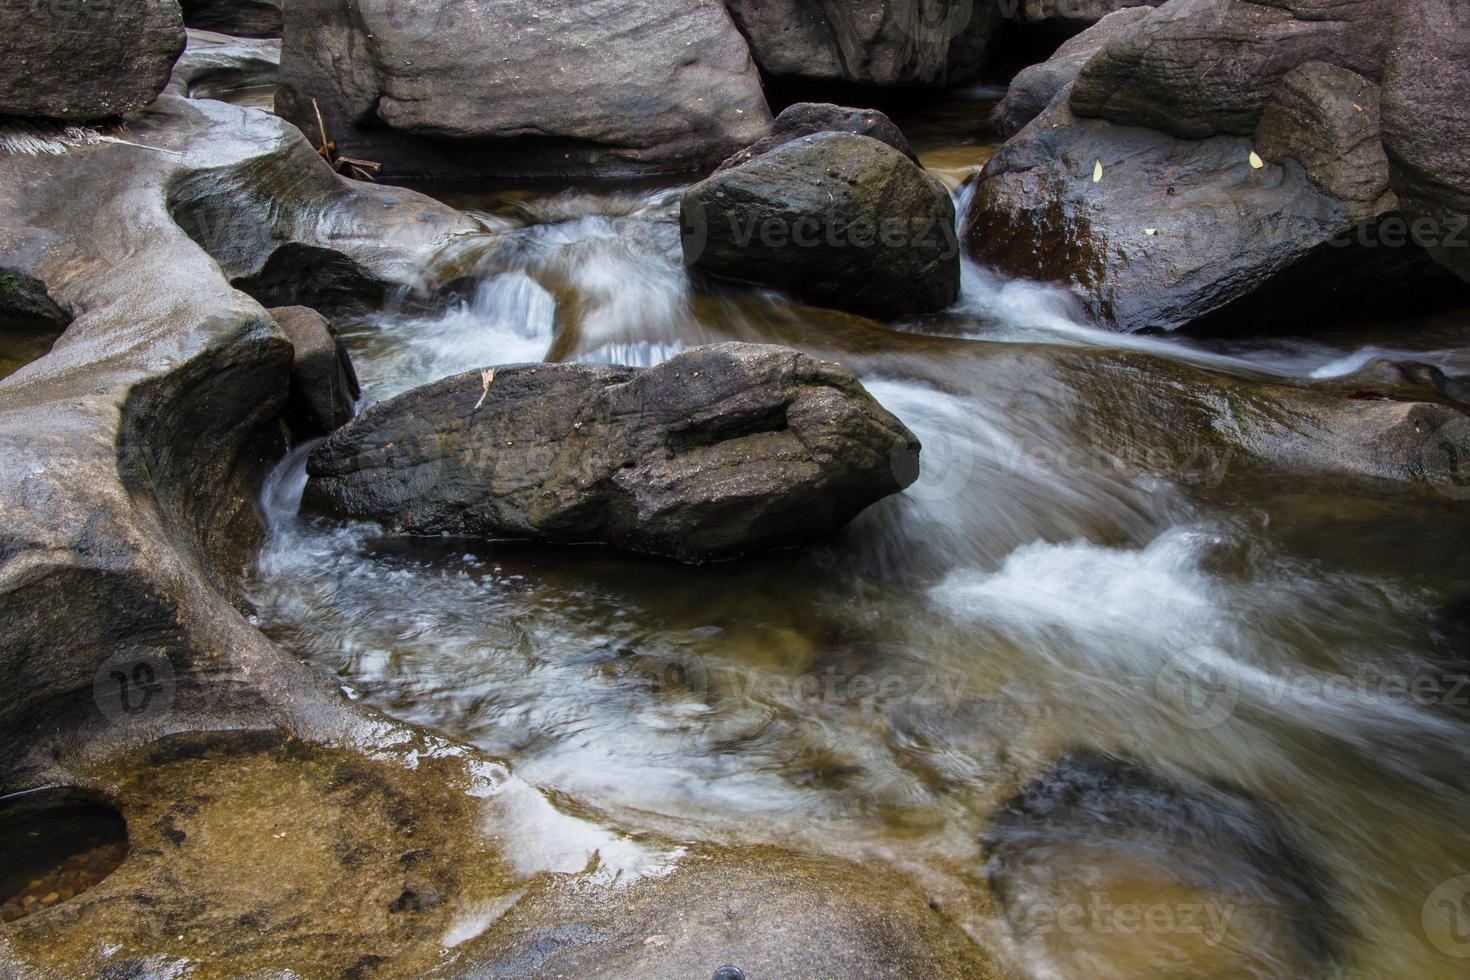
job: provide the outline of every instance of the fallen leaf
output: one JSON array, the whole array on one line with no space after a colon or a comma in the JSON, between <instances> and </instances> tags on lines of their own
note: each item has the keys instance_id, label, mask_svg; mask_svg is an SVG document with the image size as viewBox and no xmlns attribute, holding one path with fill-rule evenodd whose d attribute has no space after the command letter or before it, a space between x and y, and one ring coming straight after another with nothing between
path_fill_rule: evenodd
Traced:
<instances>
[{"instance_id":1,"label":"fallen leaf","mask_svg":"<svg viewBox=\"0 0 1470 980\"><path fill-rule=\"evenodd\" d=\"M478 410L486 399L495 375L495 369L481 370L482 388L482 393L473 410Z\"/></svg>"},{"instance_id":2,"label":"fallen leaf","mask_svg":"<svg viewBox=\"0 0 1470 980\"><path fill-rule=\"evenodd\" d=\"M1096 161L1093 173L1093 183L1100 183L1103 176L1103 166L1100 160Z\"/></svg>"},{"instance_id":3,"label":"fallen leaf","mask_svg":"<svg viewBox=\"0 0 1470 980\"><path fill-rule=\"evenodd\" d=\"M1265 167L1265 163L1258 153L1252 151L1249 157L1249 161L1252 168L1258 170Z\"/></svg>"},{"instance_id":4,"label":"fallen leaf","mask_svg":"<svg viewBox=\"0 0 1470 980\"><path fill-rule=\"evenodd\" d=\"M1150 228L1145 229L1145 234L1150 237L1156 236L1157 230L1158 229Z\"/></svg>"}]
</instances>

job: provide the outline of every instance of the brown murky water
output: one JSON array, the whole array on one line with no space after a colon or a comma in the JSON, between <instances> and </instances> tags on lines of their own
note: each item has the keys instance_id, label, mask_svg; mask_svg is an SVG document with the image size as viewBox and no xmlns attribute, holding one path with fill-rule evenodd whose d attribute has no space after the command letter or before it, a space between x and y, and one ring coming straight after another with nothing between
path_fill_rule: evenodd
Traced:
<instances>
[{"instance_id":1,"label":"brown murky water","mask_svg":"<svg viewBox=\"0 0 1470 980\"><path fill-rule=\"evenodd\" d=\"M696 291L678 262L677 189L644 186L459 193L454 203L481 211L487 232L453 245L423 270L430 281L473 277L473 297L429 316L392 309L344 326L368 399L378 400L439 377L492 364L545 359L653 364L697 343L740 339L790 344L845 363L924 440L923 475L916 487L869 510L845 534L818 548L695 568L586 548L385 536L378 527L297 516L302 457L287 461L266 493L275 528L247 582L259 626L285 648L338 674L354 696L502 755L523 779L593 805L612 824L719 842L770 842L892 864L1030 975L1052 977L1463 976L1470 948L1469 693L1458 681L1467 654L1465 524L1453 492L1422 506L1317 487L1258 494L1204 428L1160 434L1128 395L1219 376L1321 386L1378 356L1406 355L1463 370L1467 322L1452 317L1409 353L1394 326L1338 334L1208 346L1098 332L1062 289L1005 280L967 265L963 300L944 315L887 325L800 306L761 291ZM1327 952L1293 946L1279 927L1283 915L1311 915L1240 883L1272 872L1221 860L1207 887L1176 872L1184 854L1053 849L1062 880L1013 882L1007 915L994 914L982 838L998 807L1066 750L1079 748L1123 754L1172 777L1230 784L1260 803L1309 860L1334 940ZM991 152L969 128L985 106L972 100L907 127L926 162L955 187ZM1165 466L1135 467L1093 438L1100 416L1112 430L1143 432L1129 450ZM1225 853L1226 841L1200 835L1192 850Z\"/></svg>"}]
</instances>

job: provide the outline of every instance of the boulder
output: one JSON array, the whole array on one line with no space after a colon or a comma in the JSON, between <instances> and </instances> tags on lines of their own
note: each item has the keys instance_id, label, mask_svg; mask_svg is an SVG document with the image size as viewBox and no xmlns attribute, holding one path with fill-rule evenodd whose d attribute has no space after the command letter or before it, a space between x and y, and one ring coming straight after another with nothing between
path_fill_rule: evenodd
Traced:
<instances>
[{"instance_id":1,"label":"boulder","mask_svg":"<svg viewBox=\"0 0 1470 980\"><path fill-rule=\"evenodd\" d=\"M969 79L983 66L1002 19L1002 4L989 0L861 0L839 4L817 0L725 0L761 69L777 79L829 83L852 83L871 86L942 87Z\"/></svg>"},{"instance_id":2,"label":"boulder","mask_svg":"<svg viewBox=\"0 0 1470 980\"><path fill-rule=\"evenodd\" d=\"M1354 72L1315 60L1290 71L1261 117L1256 136L1256 147L1263 158L1277 164L1289 158L1299 161L1312 183L1325 193L1355 205L1363 217L1370 218L1382 210L1382 199L1389 189L1389 166L1380 137L1381 102L1379 86Z\"/></svg>"},{"instance_id":3,"label":"boulder","mask_svg":"<svg viewBox=\"0 0 1470 980\"><path fill-rule=\"evenodd\" d=\"M1361 162L1373 147L1347 136L1335 143L1281 122L1270 142L1280 162L1254 166L1255 142L1234 135L1186 140L1159 131L1075 116L1064 89L1045 112L1003 147L981 173L965 220L964 241L973 256L1007 274L1070 284L1096 320L1120 330L1192 328L1220 332L1261 331L1313 323L1333 314L1358 315L1387 309L1400 313L1446 301L1459 289L1401 231L1405 219L1391 210L1391 196L1371 197L1372 169ZM1322 190L1290 153L1307 157L1323 182L1364 196L1351 202ZM1393 238L1405 247L1382 247Z\"/></svg>"},{"instance_id":4,"label":"boulder","mask_svg":"<svg viewBox=\"0 0 1470 980\"><path fill-rule=\"evenodd\" d=\"M1470 7L1455 0L1399 0L1384 77L1383 142L1390 162L1392 187L1418 229L1415 238L1442 264L1470 282L1470 158L1463 149L1470 141L1470 102L1465 95L1470 83Z\"/></svg>"},{"instance_id":5,"label":"boulder","mask_svg":"<svg viewBox=\"0 0 1470 980\"><path fill-rule=\"evenodd\" d=\"M310 454L305 504L343 515L380 521L399 532L595 543L688 560L714 559L806 543L841 527L871 503L905 488L917 477L919 442L845 371L787 348L723 343L692 350L650 369L568 364L512 366L454 376L374 405Z\"/></svg>"},{"instance_id":6,"label":"boulder","mask_svg":"<svg viewBox=\"0 0 1470 980\"><path fill-rule=\"evenodd\" d=\"M110 0L106 2L33 2L29 0L0 0L0 114L49 117L75 121L94 120L126 113L148 104L166 87L173 63L186 44L184 26L177 0Z\"/></svg>"},{"instance_id":7,"label":"boulder","mask_svg":"<svg viewBox=\"0 0 1470 980\"><path fill-rule=\"evenodd\" d=\"M48 293L45 284L17 268L0 267L0 330L62 330L70 321L70 315L56 303Z\"/></svg>"},{"instance_id":8,"label":"boulder","mask_svg":"<svg viewBox=\"0 0 1470 980\"><path fill-rule=\"evenodd\" d=\"M1140 894L1176 895L1179 906L1199 909L1194 928L1178 930L1163 953L1195 975L1248 976L1269 964L1273 975L1316 976L1331 972L1347 934L1327 877L1268 808L1239 789L1190 777L1165 775L1138 762L1091 751L1068 752L1000 808L983 838L987 876L1018 941L1045 973L1080 975L1090 956L1128 956L1127 948L1138 941L1128 928L1113 928L1107 909ZM1059 914L1074 904L1097 920L1083 920L1068 942L1053 942Z\"/></svg>"},{"instance_id":9,"label":"boulder","mask_svg":"<svg viewBox=\"0 0 1470 980\"><path fill-rule=\"evenodd\" d=\"M280 38L282 30L282 0L181 0L184 19L187 27L243 38Z\"/></svg>"},{"instance_id":10,"label":"boulder","mask_svg":"<svg viewBox=\"0 0 1470 980\"><path fill-rule=\"evenodd\" d=\"M959 295L959 254L954 232L953 204L944 186L891 147L868 137L841 133L820 133L787 143L690 187L681 200L684 260L688 268L722 278L784 290L808 302L873 316L890 317L938 311L954 303Z\"/></svg>"},{"instance_id":11,"label":"boulder","mask_svg":"<svg viewBox=\"0 0 1470 980\"><path fill-rule=\"evenodd\" d=\"M1391 0L1173 0L1105 45L1081 70L1070 98L1078 116L1094 117L1125 125L1148 127L1183 138L1252 134L1285 75L1309 61L1328 62L1374 80L1379 80L1389 33L1385 28Z\"/></svg>"},{"instance_id":12,"label":"boulder","mask_svg":"<svg viewBox=\"0 0 1470 980\"><path fill-rule=\"evenodd\" d=\"M1160 6L1166 0L1022 0L1015 19L1024 23L1060 33L1073 34L1086 30L1114 13L1121 11Z\"/></svg>"},{"instance_id":13,"label":"boulder","mask_svg":"<svg viewBox=\"0 0 1470 980\"><path fill-rule=\"evenodd\" d=\"M1091 27L1062 44L1048 61L1026 68L1016 75L1003 98L992 111L989 120L990 129L1005 139L1011 137L1042 112L1058 93L1074 81L1082 67L1108 42L1128 28L1151 14L1151 8L1142 6L1116 10L1101 18Z\"/></svg>"},{"instance_id":14,"label":"boulder","mask_svg":"<svg viewBox=\"0 0 1470 980\"><path fill-rule=\"evenodd\" d=\"M472 4L440 0L406 3L365 0L293 0L287 6L278 111L319 142L316 108L341 154L383 163L383 174L490 175L588 173L622 174L705 170L766 133L770 120L758 73L744 41L718 0L677 0L655 5L633 0L600 0L576 5L540 0L493 0Z\"/></svg>"},{"instance_id":15,"label":"boulder","mask_svg":"<svg viewBox=\"0 0 1470 980\"><path fill-rule=\"evenodd\" d=\"M294 353L290 378L290 391L284 418L298 439L328 435L351 420L361 391L349 354L329 321L317 311L301 306L270 309L271 316L292 343Z\"/></svg>"},{"instance_id":16,"label":"boulder","mask_svg":"<svg viewBox=\"0 0 1470 980\"><path fill-rule=\"evenodd\" d=\"M826 132L841 132L870 137L888 145L902 153L918 166L919 160L902 131L883 113L873 109L850 108L826 103L797 103L788 107L777 116L770 134L730 157L716 169L717 173L739 166L767 152L803 137Z\"/></svg>"}]
</instances>

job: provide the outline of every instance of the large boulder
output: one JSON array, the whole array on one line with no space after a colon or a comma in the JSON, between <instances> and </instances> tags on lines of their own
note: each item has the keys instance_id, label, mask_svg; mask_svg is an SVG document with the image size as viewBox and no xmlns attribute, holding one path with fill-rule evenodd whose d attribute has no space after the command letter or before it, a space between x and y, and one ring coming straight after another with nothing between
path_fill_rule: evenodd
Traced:
<instances>
[{"instance_id":1,"label":"large boulder","mask_svg":"<svg viewBox=\"0 0 1470 980\"><path fill-rule=\"evenodd\" d=\"M30 0L0 0L0 114L48 117L77 121L98 119L122 114L148 104L166 87L173 63L185 46L185 29L177 0L110 0L106 2L34 2Z\"/></svg>"},{"instance_id":2,"label":"large boulder","mask_svg":"<svg viewBox=\"0 0 1470 980\"><path fill-rule=\"evenodd\" d=\"M289 397L284 418L298 439L327 435L351 420L361 389L348 352L329 321L318 312L307 307L293 306L269 310L273 319L291 342L293 350Z\"/></svg>"},{"instance_id":3,"label":"large boulder","mask_svg":"<svg viewBox=\"0 0 1470 980\"><path fill-rule=\"evenodd\" d=\"M383 173L459 175L677 172L707 169L764 134L771 122L756 68L744 41L718 0L676 0L661 4L616 0L567 5L549 0L485 0L470 4L438 0L410 4L372 0L294 0L287 5L278 110L320 144L322 124L342 155L383 163Z\"/></svg>"},{"instance_id":4,"label":"large boulder","mask_svg":"<svg viewBox=\"0 0 1470 980\"><path fill-rule=\"evenodd\" d=\"M869 137L842 133L821 133L789 142L695 185L682 196L681 205L684 263L693 270L731 280L776 288L818 305L883 317L933 312L951 305L958 298L960 273L953 204L944 186L893 148Z\"/></svg>"},{"instance_id":5,"label":"large boulder","mask_svg":"<svg viewBox=\"0 0 1470 980\"><path fill-rule=\"evenodd\" d=\"M846 107L827 103L796 103L783 110L776 118L768 135L728 158L716 169L716 173L739 166L778 147L804 137L826 132L842 132L869 137L893 147L915 163L919 161L906 137L887 115L877 110Z\"/></svg>"},{"instance_id":6,"label":"large boulder","mask_svg":"<svg viewBox=\"0 0 1470 980\"><path fill-rule=\"evenodd\" d=\"M181 0L184 19L188 27L243 38L279 38L282 31L282 0Z\"/></svg>"},{"instance_id":7,"label":"large boulder","mask_svg":"<svg viewBox=\"0 0 1470 980\"><path fill-rule=\"evenodd\" d=\"M1465 98L1470 79L1470 7L1456 0L1400 0L1384 75L1383 140L1390 163L1393 187L1407 211L1425 232L1416 236L1437 260L1470 282L1470 155L1463 149L1470 144L1470 99Z\"/></svg>"},{"instance_id":8,"label":"large boulder","mask_svg":"<svg viewBox=\"0 0 1470 980\"><path fill-rule=\"evenodd\" d=\"M863 0L835 4L827 0L725 0L762 70L776 78L808 82L851 83L876 86L941 87L970 78L983 66L1000 24L1003 4L990 0Z\"/></svg>"},{"instance_id":9,"label":"large boulder","mask_svg":"<svg viewBox=\"0 0 1470 980\"><path fill-rule=\"evenodd\" d=\"M594 542L687 560L719 558L805 543L841 527L871 503L905 488L916 478L919 442L845 371L787 348L723 343L690 351L652 369L562 364L504 367L452 377L376 404L310 454L306 503L341 514L381 521L400 532Z\"/></svg>"},{"instance_id":10,"label":"large boulder","mask_svg":"<svg viewBox=\"0 0 1470 980\"><path fill-rule=\"evenodd\" d=\"M1074 81L1083 66L1108 42L1119 35L1127 28L1148 16L1151 11L1150 7L1130 7L1112 12L1101 18L1091 27L1062 44L1049 60L1022 70L1012 81L1004 97L992 111L989 121L990 128L1003 138L1011 137L1042 112L1058 93Z\"/></svg>"},{"instance_id":11,"label":"large boulder","mask_svg":"<svg viewBox=\"0 0 1470 980\"><path fill-rule=\"evenodd\" d=\"M1104 46L1081 70L1071 97L1076 114L1128 125L1148 127L1185 138L1252 134L1283 77L1308 61L1325 61L1375 80L1379 78L1389 34L1385 27L1394 0L1173 0Z\"/></svg>"}]
</instances>

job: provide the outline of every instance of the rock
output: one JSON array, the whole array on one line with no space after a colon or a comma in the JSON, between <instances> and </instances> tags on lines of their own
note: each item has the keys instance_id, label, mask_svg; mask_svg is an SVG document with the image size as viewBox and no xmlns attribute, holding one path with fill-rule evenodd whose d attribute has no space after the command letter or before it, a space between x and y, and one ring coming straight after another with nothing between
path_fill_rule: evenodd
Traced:
<instances>
[{"instance_id":1,"label":"rock","mask_svg":"<svg viewBox=\"0 0 1470 980\"><path fill-rule=\"evenodd\" d=\"M1387 398L1428 401L1443 400L1470 408L1470 380L1462 376L1450 376L1438 367L1422 362L1379 359L1369 363L1350 375L1323 383L1334 387L1349 390L1356 397L1375 395Z\"/></svg>"},{"instance_id":2,"label":"rock","mask_svg":"<svg viewBox=\"0 0 1470 980\"><path fill-rule=\"evenodd\" d=\"M891 317L938 311L954 303L959 296L959 257L954 232L952 200L943 186L893 148L866 137L842 133L819 133L784 145L705 180L686 191L680 203L685 265L699 272L788 291L805 301L867 315Z\"/></svg>"},{"instance_id":3,"label":"rock","mask_svg":"<svg viewBox=\"0 0 1470 980\"><path fill-rule=\"evenodd\" d=\"M1383 140L1392 171L1392 185L1417 229L1415 237L1442 264L1470 282L1470 160L1462 149L1470 139L1470 104L1464 95L1470 83L1470 48L1464 41L1470 34L1470 8L1454 0L1399 0L1384 75Z\"/></svg>"},{"instance_id":4,"label":"rock","mask_svg":"<svg viewBox=\"0 0 1470 980\"><path fill-rule=\"evenodd\" d=\"M694 847L663 877L646 877L623 886L590 887L573 881L546 881L468 945L459 962L431 974L436 978L633 977L684 978L792 977L933 978L988 980L1004 975L988 954L926 902L911 884L871 862L864 867L837 860L797 856L766 848L741 847L723 852ZM716 969L718 964L737 964L738 970Z\"/></svg>"},{"instance_id":5,"label":"rock","mask_svg":"<svg viewBox=\"0 0 1470 980\"><path fill-rule=\"evenodd\" d=\"M184 19L188 27L243 38L280 38L282 30L282 0L181 0Z\"/></svg>"},{"instance_id":6,"label":"rock","mask_svg":"<svg viewBox=\"0 0 1470 980\"><path fill-rule=\"evenodd\" d=\"M403 189L356 184L334 175L292 126L261 112L165 95L129 120L129 142L58 146L56 153L8 155L0 172L0 211L7 219L0 265L42 284L57 306L76 315L49 353L15 372L0 390L0 614L16 626L0 638L0 668L18 675L0 709L1 781L8 772L36 768L62 745L119 744L157 727L276 725L287 688L302 732L313 718L330 727L342 717L335 690L274 649L232 606L241 568L260 534L254 504L259 480L280 452L279 418L288 394L292 347L263 308L233 287L228 278L260 268L285 243L326 250L382 286L407 285L423 256L476 223L448 208ZM117 663L128 678L139 663L167 682L167 710L132 713L107 681ZM25 669L44 659L46 671Z\"/></svg>"},{"instance_id":7,"label":"rock","mask_svg":"<svg viewBox=\"0 0 1470 980\"><path fill-rule=\"evenodd\" d=\"M722 343L689 351L651 369L562 364L505 367L448 378L374 405L310 454L306 503L344 515L381 521L400 532L594 543L688 560L719 558L807 543L841 527L871 503L907 487L917 477L918 441L844 370L785 348Z\"/></svg>"},{"instance_id":8,"label":"rock","mask_svg":"<svg viewBox=\"0 0 1470 980\"><path fill-rule=\"evenodd\" d=\"M271 309L271 316L292 343L294 351L290 380L290 391L285 417L298 439L328 435L351 420L361 390L349 355L329 321L316 311L306 307L297 306Z\"/></svg>"},{"instance_id":9,"label":"rock","mask_svg":"<svg viewBox=\"0 0 1470 980\"><path fill-rule=\"evenodd\" d=\"M1067 283L1079 293L1092 317L1124 331L1184 328L1215 332L1260 331L1317 322L1335 314L1358 315L1387 308L1401 314L1417 305L1441 302L1455 289L1418 247L1380 247L1403 217L1377 212L1375 224L1361 225L1368 207L1323 193L1295 160L1253 168L1253 141L1232 136L1186 141L1152 130L1075 117L1063 90L1046 112L1002 148L981 173L966 219L963 239L972 256L1008 274ZM1357 173L1348 162L1337 172L1314 156L1319 173Z\"/></svg>"},{"instance_id":10,"label":"rock","mask_svg":"<svg viewBox=\"0 0 1470 980\"><path fill-rule=\"evenodd\" d=\"M1380 90L1376 84L1352 72L1326 63L1309 62L1289 72L1262 116L1256 135L1256 147L1263 158L1277 164L1290 157L1302 165L1313 184L1328 194L1359 206L1359 213L1369 218L1385 209L1381 201L1389 186L1389 166L1380 138Z\"/></svg>"},{"instance_id":11,"label":"rock","mask_svg":"<svg viewBox=\"0 0 1470 980\"><path fill-rule=\"evenodd\" d=\"M1387 44L1385 0L1174 0L1106 44L1081 70L1070 98L1076 114L1126 125L1147 127L1184 138L1204 138L1219 135L1250 136L1286 74L1309 61L1328 62L1374 80L1379 79Z\"/></svg>"},{"instance_id":12,"label":"rock","mask_svg":"<svg viewBox=\"0 0 1470 980\"><path fill-rule=\"evenodd\" d=\"M1325 875L1266 807L1237 789L1184 777L1167 777L1133 761L1081 750L1066 754L999 809L984 836L987 877L1017 938L1032 960L1061 975L1074 975L1091 956L1111 947L1115 955L1127 956L1125 946L1138 940L1108 919L1083 921L1069 943L1054 943L1058 914L1078 902L1085 915L1100 915L1140 894L1170 895L1202 911L1195 929L1177 929L1164 953L1202 976L1253 975L1264 962L1275 975L1316 976L1333 968L1346 933Z\"/></svg>"},{"instance_id":13,"label":"rock","mask_svg":"<svg viewBox=\"0 0 1470 980\"><path fill-rule=\"evenodd\" d=\"M18 329L23 330L41 329L62 330L70 321L70 315L50 297L44 283L18 269L0 267L0 330Z\"/></svg>"},{"instance_id":14,"label":"rock","mask_svg":"<svg viewBox=\"0 0 1470 980\"><path fill-rule=\"evenodd\" d=\"M293 0L287 5L278 110L317 140L316 99L329 134L344 155L382 162L385 175L420 174L453 175L682 172L709 168L766 133L771 121L758 74L743 39L717 0L676 0L655 6L636 0L600 0L576 5L540 0L490 0L470 5L444 0L385 4L360 0Z\"/></svg>"},{"instance_id":15,"label":"rock","mask_svg":"<svg viewBox=\"0 0 1470 980\"><path fill-rule=\"evenodd\" d=\"M224 98L240 88L274 86L279 66L280 46L279 40L238 38L190 28L186 49L174 66L168 90L173 94L198 98Z\"/></svg>"},{"instance_id":16,"label":"rock","mask_svg":"<svg viewBox=\"0 0 1470 980\"><path fill-rule=\"evenodd\" d=\"M885 114L876 110L843 107L826 103L797 103L786 108L776 118L770 134L727 159L715 172L719 173L743 164L767 152L803 137L826 132L842 132L869 137L893 147L917 165L921 165L904 134Z\"/></svg>"},{"instance_id":17,"label":"rock","mask_svg":"<svg viewBox=\"0 0 1470 980\"><path fill-rule=\"evenodd\" d=\"M1129 27L1150 15L1151 7L1141 6L1118 10L1099 19L1095 25L1063 43L1048 61L1023 69L1012 81L1003 99L992 111L989 121L990 128L1005 139L1011 137L1042 112L1058 93L1075 80L1082 66L1106 44Z\"/></svg>"},{"instance_id":18,"label":"rock","mask_svg":"<svg viewBox=\"0 0 1470 980\"><path fill-rule=\"evenodd\" d=\"M812 82L835 82L879 86L942 87L969 79L983 66L1001 22L1001 5L990 0L860 0L839 4L810 0L725 0L761 69L775 78Z\"/></svg>"},{"instance_id":19,"label":"rock","mask_svg":"<svg viewBox=\"0 0 1470 980\"><path fill-rule=\"evenodd\" d=\"M29 0L0 0L0 114L50 117L78 121L93 120L129 112L150 103L166 86L172 65L185 45L184 26L177 0L111 0L105 3L60 2L37 3Z\"/></svg>"},{"instance_id":20,"label":"rock","mask_svg":"<svg viewBox=\"0 0 1470 980\"><path fill-rule=\"evenodd\" d=\"M1018 19L1025 23L1064 33L1077 33L1091 27L1116 12L1160 6L1165 0L1022 0Z\"/></svg>"}]
</instances>

